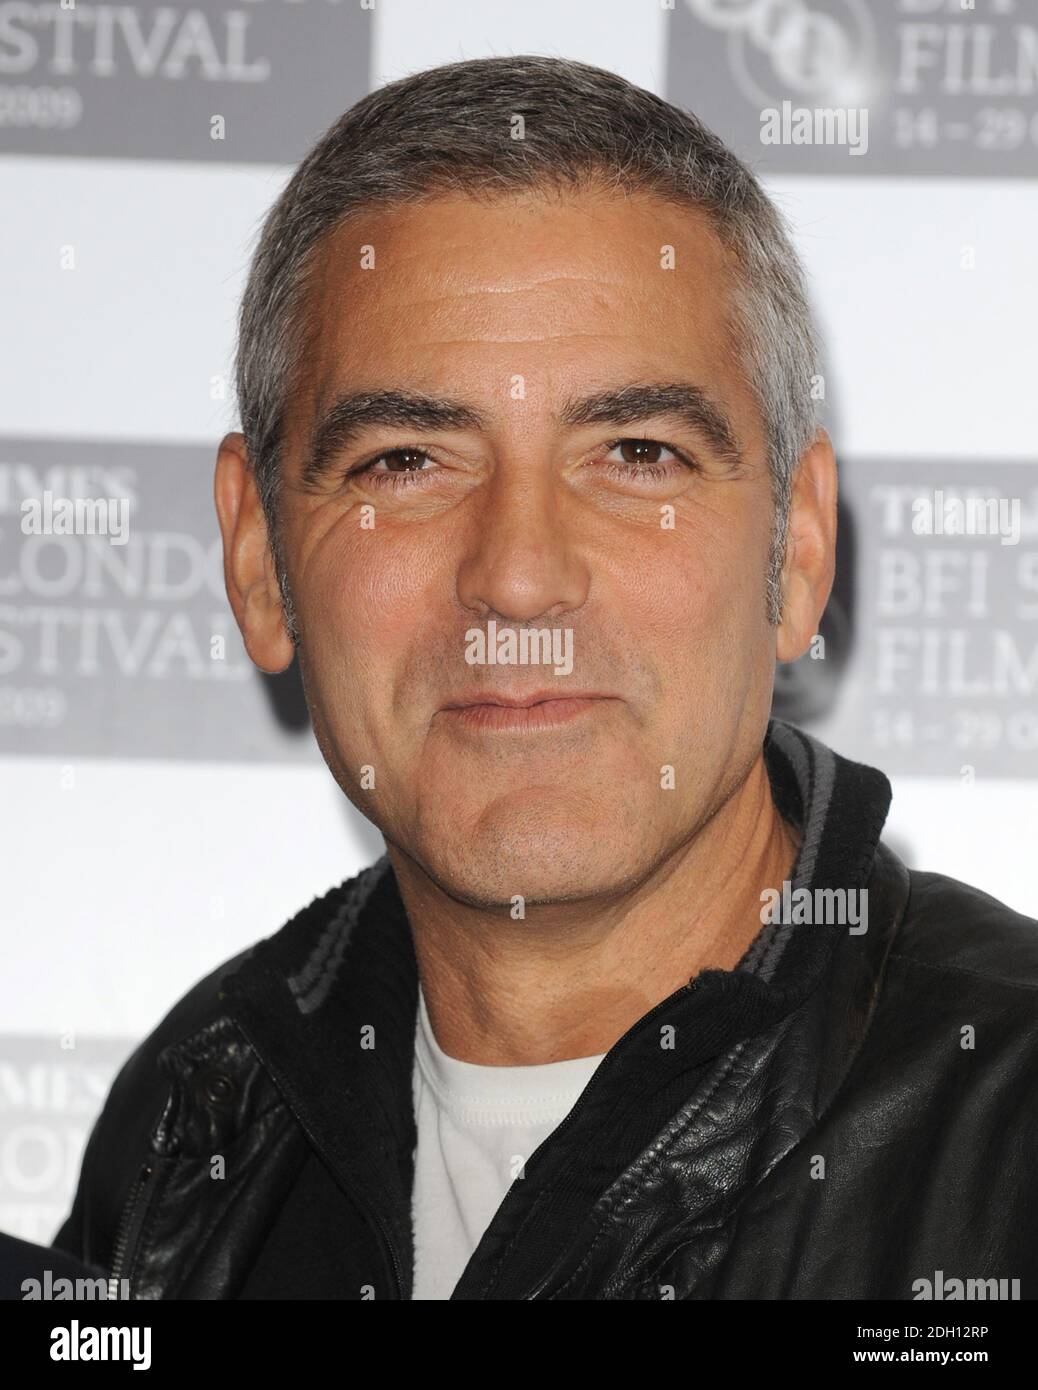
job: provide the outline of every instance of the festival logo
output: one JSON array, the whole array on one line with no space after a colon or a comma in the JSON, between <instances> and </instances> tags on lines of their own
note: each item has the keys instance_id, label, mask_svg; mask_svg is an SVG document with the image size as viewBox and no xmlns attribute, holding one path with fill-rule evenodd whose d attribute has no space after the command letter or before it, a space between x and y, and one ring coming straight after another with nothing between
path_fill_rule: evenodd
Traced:
<instances>
[{"instance_id":1,"label":"festival logo","mask_svg":"<svg viewBox=\"0 0 1038 1390\"><path fill-rule=\"evenodd\" d=\"M666 97L692 110L761 173L1034 177L1038 170L1038 14L1032 0L674 0L668 11L670 30Z\"/></svg>"},{"instance_id":2,"label":"festival logo","mask_svg":"<svg viewBox=\"0 0 1038 1390\"><path fill-rule=\"evenodd\" d=\"M295 164L320 133L368 90L371 9L359 0L248 0L200 5L183 5L137 0L133 3L78 3L32 0L23 4L0 4L0 152L37 155L116 157Z\"/></svg>"}]
</instances>

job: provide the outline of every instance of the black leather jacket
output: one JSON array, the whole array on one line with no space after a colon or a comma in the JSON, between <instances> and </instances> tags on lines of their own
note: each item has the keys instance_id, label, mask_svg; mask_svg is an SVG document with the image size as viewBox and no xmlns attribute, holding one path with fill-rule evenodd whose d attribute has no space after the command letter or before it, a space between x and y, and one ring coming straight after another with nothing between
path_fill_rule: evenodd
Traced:
<instances>
[{"instance_id":1,"label":"black leather jacket","mask_svg":"<svg viewBox=\"0 0 1038 1390\"><path fill-rule=\"evenodd\" d=\"M914 1299L957 1280L1021 1282L974 1285L974 1296L1038 1297L1038 926L985 894L941 875L911 871L877 839L890 796L883 774L843 759L789 726L772 723L766 748L776 801L804 833L798 881L868 887L868 931L817 925L788 928L779 968L743 985L772 1011L739 1033L737 1010L728 1020L727 1043L718 1054L660 1058L656 1033L683 1008L735 1008L731 972L707 972L657 1007L614 1047L576 1106L508 1195L454 1292L455 1299ZM129 1281L138 1298L239 1298L273 1226L284 1216L304 1163L316 1156L344 1195L342 1242L357 1244L357 1282L339 1296L411 1298L409 1191L415 1132L409 1090L418 979L408 929L387 859L306 908L277 934L226 963L187 994L121 1070L89 1141L75 1203L54 1244ZM605 1142L596 1124L633 1085L625 1068L642 1046L654 1069L670 1068L667 1117L582 1208L555 1208ZM644 1113L634 1095L628 1121Z\"/></svg>"}]
</instances>

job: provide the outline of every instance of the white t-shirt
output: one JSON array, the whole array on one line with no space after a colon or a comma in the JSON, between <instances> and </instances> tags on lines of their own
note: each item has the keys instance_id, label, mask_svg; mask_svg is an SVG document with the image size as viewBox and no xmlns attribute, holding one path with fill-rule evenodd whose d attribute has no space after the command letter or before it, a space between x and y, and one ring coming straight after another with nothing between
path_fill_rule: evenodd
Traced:
<instances>
[{"instance_id":1,"label":"white t-shirt","mask_svg":"<svg viewBox=\"0 0 1038 1390\"><path fill-rule=\"evenodd\" d=\"M414 1299L449 1299L471 1255L521 1167L569 1112L605 1054L541 1065L512 1067L477 1065L447 1056L437 1044L420 988L413 1076L413 1092L418 1140L412 1206L415 1241Z\"/></svg>"}]
</instances>

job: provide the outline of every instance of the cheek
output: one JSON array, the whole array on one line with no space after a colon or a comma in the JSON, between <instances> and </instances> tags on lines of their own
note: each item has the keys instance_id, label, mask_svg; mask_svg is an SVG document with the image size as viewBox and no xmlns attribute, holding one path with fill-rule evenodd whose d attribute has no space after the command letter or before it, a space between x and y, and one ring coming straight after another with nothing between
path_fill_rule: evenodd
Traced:
<instances>
[{"instance_id":1,"label":"cheek","mask_svg":"<svg viewBox=\"0 0 1038 1390\"><path fill-rule=\"evenodd\" d=\"M367 652L373 650L388 654L420 624L432 568L425 544L417 534L412 537L395 535L386 527L379 531L377 515L373 529L361 528L359 516L342 520L309 552L301 569L307 602L325 637L333 636L337 651Z\"/></svg>"},{"instance_id":2,"label":"cheek","mask_svg":"<svg viewBox=\"0 0 1038 1390\"><path fill-rule=\"evenodd\" d=\"M700 646L733 646L737 633L756 624L764 610L765 563L761 553L764 543L752 516L735 514L721 517L677 517L674 529L644 535L638 544L627 544L621 560L612 562L617 600L625 605L632 630L663 646L660 656L681 666Z\"/></svg>"}]
</instances>

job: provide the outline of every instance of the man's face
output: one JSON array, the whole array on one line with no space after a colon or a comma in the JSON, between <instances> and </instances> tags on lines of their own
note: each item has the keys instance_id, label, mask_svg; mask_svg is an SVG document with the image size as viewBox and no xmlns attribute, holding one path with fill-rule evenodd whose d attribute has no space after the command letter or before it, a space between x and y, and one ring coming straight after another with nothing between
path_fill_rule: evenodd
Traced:
<instances>
[{"instance_id":1,"label":"man's face","mask_svg":"<svg viewBox=\"0 0 1038 1390\"><path fill-rule=\"evenodd\" d=\"M776 646L764 599L773 504L759 412L737 371L725 318L729 281L720 244L702 216L645 196L622 198L588 191L558 200L528 194L487 204L456 196L357 216L326 242L310 304L321 320L286 429L281 515L284 559L301 633L300 661L313 723L325 758L346 795L446 891L473 904L580 899L634 886L690 837L724 801L757 757L770 703ZM328 441L304 485L315 436L339 397L381 391L452 401L469 412L419 423L367 424L351 438ZM667 394L668 409L623 413L603 395L645 386L692 388L731 424L738 458ZM547 629L557 645L548 664L469 664L472 629L490 633ZM534 698L556 701L517 711L492 704Z\"/></svg>"}]
</instances>

